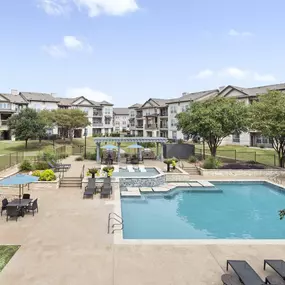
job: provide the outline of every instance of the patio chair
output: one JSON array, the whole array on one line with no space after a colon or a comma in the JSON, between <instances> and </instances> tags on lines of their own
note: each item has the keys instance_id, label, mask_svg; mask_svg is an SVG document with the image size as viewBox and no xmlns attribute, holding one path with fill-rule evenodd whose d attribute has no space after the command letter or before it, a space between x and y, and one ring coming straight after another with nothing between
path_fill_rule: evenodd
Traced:
<instances>
[{"instance_id":1,"label":"patio chair","mask_svg":"<svg viewBox=\"0 0 285 285\"><path fill-rule=\"evenodd\" d=\"M3 211L7 210L7 206L9 203L7 199L8 198L4 198L2 201L1 212L1 217L3 212Z\"/></svg>"},{"instance_id":2,"label":"patio chair","mask_svg":"<svg viewBox=\"0 0 285 285\"><path fill-rule=\"evenodd\" d=\"M18 217L21 216L21 212L19 208L15 206L16 207L12 206L8 206L6 210L6 221L8 222L10 216L10 218L15 217L16 219L17 222Z\"/></svg>"},{"instance_id":3,"label":"patio chair","mask_svg":"<svg viewBox=\"0 0 285 285\"><path fill-rule=\"evenodd\" d=\"M70 167L71 169L71 164L65 164L56 162L53 158L51 161L53 164L54 165L60 167L65 167L69 169Z\"/></svg>"},{"instance_id":4,"label":"patio chair","mask_svg":"<svg viewBox=\"0 0 285 285\"><path fill-rule=\"evenodd\" d=\"M140 172L147 172L144 166L142 165L140 166L139 167Z\"/></svg>"},{"instance_id":5,"label":"patio chair","mask_svg":"<svg viewBox=\"0 0 285 285\"><path fill-rule=\"evenodd\" d=\"M266 284L254 270L246 261L242 260L227 260L227 265L226 267L228 271L228 268L229 264L237 275L240 281L245 285L261 285ZM225 279L225 276L223 275L221 280ZM232 283L223 283L229 285Z\"/></svg>"},{"instance_id":6,"label":"patio chair","mask_svg":"<svg viewBox=\"0 0 285 285\"><path fill-rule=\"evenodd\" d=\"M237 276L229 274L223 274L221 278L221 279L223 283L223 284L228 285L242 285L242 284Z\"/></svg>"},{"instance_id":7,"label":"patio chair","mask_svg":"<svg viewBox=\"0 0 285 285\"><path fill-rule=\"evenodd\" d=\"M68 168L64 166L58 166L54 165L50 162L47 162L50 168L56 172L61 170L65 171L63 170L68 170Z\"/></svg>"},{"instance_id":8,"label":"patio chair","mask_svg":"<svg viewBox=\"0 0 285 285\"><path fill-rule=\"evenodd\" d=\"M128 165L127 168L129 172L135 172L133 168L133 167Z\"/></svg>"},{"instance_id":9,"label":"patio chair","mask_svg":"<svg viewBox=\"0 0 285 285\"><path fill-rule=\"evenodd\" d=\"M24 193L22 198L25 199L30 199L30 194L26 193Z\"/></svg>"},{"instance_id":10,"label":"patio chair","mask_svg":"<svg viewBox=\"0 0 285 285\"><path fill-rule=\"evenodd\" d=\"M104 198L105 197L110 198L112 193L112 186L104 183L102 189L101 188L100 198Z\"/></svg>"},{"instance_id":11,"label":"patio chair","mask_svg":"<svg viewBox=\"0 0 285 285\"><path fill-rule=\"evenodd\" d=\"M88 197L92 197L93 200L93 195L95 194L96 180L95 178L89 178L88 180L88 184L85 188L84 194L83 195L83 199Z\"/></svg>"},{"instance_id":12,"label":"patio chair","mask_svg":"<svg viewBox=\"0 0 285 285\"><path fill-rule=\"evenodd\" d=\"M266 264L270 266L279 276L273 275L267 276L266 278L266 282L270 284L273 284L272 282L274 282L274 284L285 284L285 280L284 282L285 276L285 262L282 260L264 260L264 271L266 268ZM281 283L281 280L279 279L282 279L283 283ZM279 283L276 283L277 282Z\"/></svg>"},{"instance_id":13,"label":"patio chair","mask_svg":"<svg viewBox=\"0 0 285 285\"><path fill-rule=\"evenodd\" d=\"M35 199L27 208L27 211L32 211L33 217L35 212L37 210L38 213L38 205L37 200L39 199Z\"/></svg>"}]
</instances>

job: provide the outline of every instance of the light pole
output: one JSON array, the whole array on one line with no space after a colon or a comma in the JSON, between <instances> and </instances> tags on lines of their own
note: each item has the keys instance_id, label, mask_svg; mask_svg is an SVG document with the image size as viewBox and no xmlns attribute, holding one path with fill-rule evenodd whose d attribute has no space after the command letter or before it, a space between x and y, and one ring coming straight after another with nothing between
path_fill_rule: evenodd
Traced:
<instances>
[{"instance_id":1,"label":"light pole","mask_svg":"<svg viewBox=\"0 0 285 285\"><path fill-rule=\"evenodd\" d=\"M85 160L86 158L86 142L87 132L87 128L84 129L85 145L84 156Z\"/></svg>"}]
</instances>

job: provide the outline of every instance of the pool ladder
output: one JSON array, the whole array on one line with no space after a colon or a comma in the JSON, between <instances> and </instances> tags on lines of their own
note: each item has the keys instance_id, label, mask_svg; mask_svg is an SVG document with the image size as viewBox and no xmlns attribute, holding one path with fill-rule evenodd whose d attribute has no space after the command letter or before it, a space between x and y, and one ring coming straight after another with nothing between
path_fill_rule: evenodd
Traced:
<instances>
[{"instance_id":1,"label":"pool ladder","mask_svg":"<svg viewBox=\"0 0 285 285\"><path fill-rule=\"evenodd\" d=\"M119 230L123 230L124 225L122 217L113 212L110 212L108 216L108 234L114 234L114 232ZM111 220L113 220L116 222L112 224L112 226L111 227ZM116 226L122 226L119 228L113 228ZM110 230L113 229L112 231Z\"/></svg>"}]
</instances>

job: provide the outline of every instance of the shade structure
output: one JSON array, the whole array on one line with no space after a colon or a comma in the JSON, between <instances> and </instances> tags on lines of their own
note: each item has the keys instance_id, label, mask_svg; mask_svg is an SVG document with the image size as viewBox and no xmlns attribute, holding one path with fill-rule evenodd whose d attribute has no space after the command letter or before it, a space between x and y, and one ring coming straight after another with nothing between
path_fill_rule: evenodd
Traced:
<instances>
[{"instance_id":1,"label":"shade structure","mask_svg":"<svg viewBox=\"0 0 285 285\"><path fill-rule=\"evenodd\" d=\"M39 177L29 175L21 174L17 174L0 180L0 186L7 186L18 185L19 187L19 200L21 197L21 193L22 185L25 185L34 182L38 181Z\"/></svg>"},{"instance_id":2,"label":"shade structure","mask_svg":"<svg viewBox=\"0 0 285 285\"><path fill-rule=\"evenodd\" d=\"M137 144L134 144L129 146L126 148L135 149L143 149L143 147Z\"/></svg>"},{"instance_id":3,"label":"shade structure","mask_svg":"<svg viewBox=\"0 0 285 285\"><path fill-rule=\"evenodd\" d=\"M113 150L117 149L117 147L113 145L104 145L104 146L100 148L108 150Z\"/></svg>"}]
</instances>

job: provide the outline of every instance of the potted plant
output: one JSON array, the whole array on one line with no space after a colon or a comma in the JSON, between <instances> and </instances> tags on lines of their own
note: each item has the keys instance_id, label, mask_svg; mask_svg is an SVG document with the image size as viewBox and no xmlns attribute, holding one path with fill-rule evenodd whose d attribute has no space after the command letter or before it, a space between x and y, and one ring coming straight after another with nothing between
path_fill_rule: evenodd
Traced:
<instances>
[{"instance_id":1,"label":"potted plant","mask_svg":"<svg viewBox=\"0 0 285 285\"><path fill-rule=\"evenodd\" d=\"M171 164L174 170L176 167L176 163L179 161L174 157L172 158L166 159L165 158L164 163L167 164L167 172L170 172L170 166Z\"/></svg>"},{"instance_id":2,"label":"potted plant","mask_svg":"<svg viewBox=\"0 0 285 285\"><path fill-rule=\"evenodd\" d=\"M103 170L109 178L110 177L111 177L114 170L114 166L107 166L103 168Z\"/></svg>"},{"instance_id":3,"label":"potted plant","mask_svg":"<svg viewBox=\"0 0 285 285\"><path fill-rule=\"evenodd\" d=\"M88 168L87 176L91 175L93 179L94 177L95 179L95 175L99 172L99 169L95 168L90 168L89 170Z\"/></svg>"}]
</instances>

